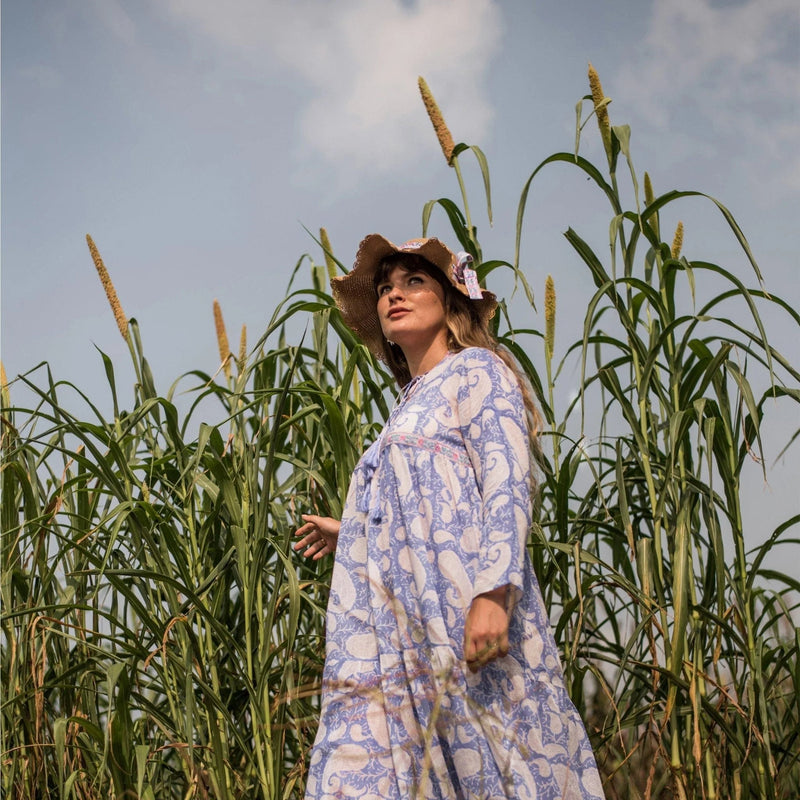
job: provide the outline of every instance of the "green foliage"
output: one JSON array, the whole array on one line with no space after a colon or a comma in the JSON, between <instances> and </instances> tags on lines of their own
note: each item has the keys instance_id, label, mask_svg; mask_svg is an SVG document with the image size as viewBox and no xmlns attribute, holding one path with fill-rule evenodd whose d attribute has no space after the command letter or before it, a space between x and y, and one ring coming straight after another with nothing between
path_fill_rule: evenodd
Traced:
<instances>
[{"instance_id":1,"label":"green foliage","mask_svg":"<svg viewBox=\"0 0 800 800\"><path fill-rule=\"evenodd\" d=\"M331 560L307 563L291 552L291 536L305 510L338 517L355 460L382 425L394 392L391 379L346 328L327 291L327 267L311 263L311 288L294 291L277 309L261 340L231 376L185 375L163 396L157 392L132 319L129 340L137 380L129 410L122 410L112 362L102 354L113 404L109 417L71 383L54 381L46 365L20 377L2 395L2 792L7 798L284 798L300 796L317 717L323 649L323 618ZM496 318L498 336L518 358L543 412L541 488L530 550L564 656L569 689L588 725L610 797L793 797L800 793L799 629L793 624L798 581L763 566L771 549L794 542L800 518L789 519L748 552L741 507L743 466L761 451L761 425L773 404L800 402L800 373L768 342L761 316L780 312L800 327L800 318L787 304L717 265L676 254L661 238L659 218L666 208L698 193L672 192L640 202L626 127L612 127L608 176L577 153L557 153L544 160L525 183L518 211L515 262L485 260L468 205L458 156L474 153L489 206L489 166L480 150L457 144L453 159L464 208L444 198L424 206L423 228L439 206L458 240L477 259L481 279L500 267L511 269L531 306L534 298L519 264L526 206L538 172L557 164L580 171L611 205L610 253L602 259L572 227L565 235L595 286L578 339L554 351L543 348L541 330L514 327L508 311ZM576 363L581 376L580 394L559 413L553 400L559 375ZM620 153L628 163L636 210L625 211L615 173ZM710 197L720 211L760 280L755 260L734 218ZM685 307L701 286L715 293L697 309Z\"/></svg>"},{"instance_id":2,"label":"green foliage","mask_svg":"<svg viewBox=\"0 0 800 800\"><path fill-rule=\"evenodd\" d=\"M147 381L136 384L133 407L108 419L70 384L54 382L45 368L18 379L11 392L27 388L36 405L3 409L3 793L9 797L183 797L258 798L290 796L303 782L305 760L315 731L323 645L323 618L329 565L305 564L291 553L290 540L301 509L339 515L346 486L365 437L379 424L372 415L385 413L384 376L376 378L370 357L337 322L345 344L342 361L325 357L331 299L314 290L293 294L279 309L250 362L224 386L199 371L183 377L192 383L187 411L174 404L177 385L161 398ZM287 345L283 331L286 320L301 312L316 315L309 345ZM137 376L147 374L134 320L130 320ZM115 408L118 396L112 363L103 355ZM72 413L76 393L88 413ZM201 414L220 420L212 426L200 420Z\"/></svg>"}]
</instances>

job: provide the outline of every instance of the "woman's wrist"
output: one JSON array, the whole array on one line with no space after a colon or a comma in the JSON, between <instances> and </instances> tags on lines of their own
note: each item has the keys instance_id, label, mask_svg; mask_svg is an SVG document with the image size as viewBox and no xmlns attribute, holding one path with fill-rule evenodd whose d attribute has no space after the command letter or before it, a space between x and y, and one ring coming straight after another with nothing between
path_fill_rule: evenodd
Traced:
<instances>
[{"instance_id":1,"label":"woman's wrist","mask_svg":"<svg viewBox=\"0 0 800 800\"><path fill-rule=\"evenodd\" d=\"M505 605L505 601L507 597L508 589L508 585L504 585L483 593L477 596L479 596L488 598Z\"/></svg>"},{"instance_id":2,"label":"woman's wrist","mask_svg":"<svg viewBox=\"0 0 800 800\"><path fill-rule=\"evenodd\" d=\"M505 610L505 612L510 616L513 602L512 598L513 594L510 583L477 595L475 599L479 597L484 597L494 602Z\"/></svg>"}]
</instances>

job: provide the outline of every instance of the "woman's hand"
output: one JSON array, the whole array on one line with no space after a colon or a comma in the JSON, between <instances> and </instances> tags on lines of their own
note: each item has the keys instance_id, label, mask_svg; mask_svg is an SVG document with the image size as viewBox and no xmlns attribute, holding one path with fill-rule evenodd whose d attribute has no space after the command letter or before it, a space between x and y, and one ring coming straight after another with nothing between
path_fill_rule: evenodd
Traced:
<instances>
[{"instance_id":1,"label":"woman's hand","mask_svg":"<svg viewBox=\"0 0 800 800\"><path fill-rule=\"evenodd\" d=\"M314 561L328 554L335 552L338 540L340 521L329 517L323 517L315 515L305 514L300 516L306 524L296 530L295 535L303 537L292 546L295 551L299 551L306 547L303 557L313 557Z\"/></svg>"},{"instance_id":2,"label":"woman's hand","mask_svg":"<svg viewBox=\"0 0 800 800\"><path fill-rule=\"evenodd\" d=\"M464 649L465 659L471 672L475 672L490 661L507 655L509 649L508 632L508 613L506 609L507 585L480 595L474 598L466 618Z\"/></svg>"}]
</instances>

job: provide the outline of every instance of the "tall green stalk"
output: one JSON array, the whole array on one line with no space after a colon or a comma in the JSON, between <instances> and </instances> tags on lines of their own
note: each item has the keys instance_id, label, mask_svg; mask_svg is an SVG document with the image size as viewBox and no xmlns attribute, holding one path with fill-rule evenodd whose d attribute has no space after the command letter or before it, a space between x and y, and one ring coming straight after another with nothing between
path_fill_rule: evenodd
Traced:
<instances>
[{"instance_id":1,"label":"tall green stalk","mask_svg":"<svg viewBox=\"0 0 800 800\"><path fill-rule=\"evenodd\" d=\"M108 296L132 359L136 383L127 397L117 387L113 363L101 353L112 400L110 412L42 365L0 387L0 540L2 793L9 798L301 798L318 715L329 560L308 563L291 551L292 534L306 510L339 517L354 464L387 418L394 381L344 325L327 287L339 267L325 234L323 265L303 257L296 263L289 290L254 347L241 347L235 371L191 371L163 393L155 387L136 323ZM609 798L791 798L800 793L797 579L765 566L769 553L795 544L800 515L787 519L760 544L748 548L742 512L742 470L753 453L764 459L760 432L776 403L800 403L800 372L768 340L763 319L778 313L800 329L800 316L783 300L765 292L756 261L738 224L722 204L697 192L655 192L646 174L641 209L627 126L612 126L602 88L590 87L607 163L599 167L580 155L581 101L574 153L556 153L541 161L524 184L518 206L514 261L485 259L457 157L468 149L478 158L490 220L489 166L481 150L443 140L443 153L454 167L461 205L444 197L423 205L423 232L436 208L444 211L462 248L473 254L481 281L502 267L525 289L522 311L505 304L493 322L500 340L514 353L543 411L541 483L529 547L565 662L568 688L589 728ZM537 313L521 257L526 207L540 171L560 166L579 171L609 204L609 250L600 256L574 225L564 234L594 290L576 331L561 323L557 357L546 290L543 326L531 326L525 315ZM659 215L690 197L706 198L722 214L752 267L758 288L721 266L663 241ZM635 208L626 211L615 170L620 153L629 166ZM562 409L555 406L562 374L580 374L580 393ZM308 288L294 287L307 266ZM685 296L707 298L686 308Z\"/></svg>"}]
</instances>

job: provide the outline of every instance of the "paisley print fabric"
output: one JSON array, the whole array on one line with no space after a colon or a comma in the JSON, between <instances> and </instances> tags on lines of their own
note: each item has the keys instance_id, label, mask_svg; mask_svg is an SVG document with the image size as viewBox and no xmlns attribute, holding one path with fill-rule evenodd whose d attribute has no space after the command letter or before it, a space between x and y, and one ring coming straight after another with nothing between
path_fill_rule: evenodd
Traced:
<instances>
[{"instance_id":1,"label":"paisley print fabric","mask_svg":"<svg viewBox=\"0 0 800 800\"><path fill-rule=\"evenodd\" d=\"M603 798L602 789L585 729L565 689L558 654L526 548L530 524L530 458L522 398L514 376L497 356L482 348L470 348L446 358L407 387L380 437L363 456L353 475L340 531L327 614L327 637L321 721L310 761L306 800L492 799L539 800ZM471 674L463 658L465 616L475 595L509 584L513 598L509 654Z\"/></svg>"}]
</instances>

